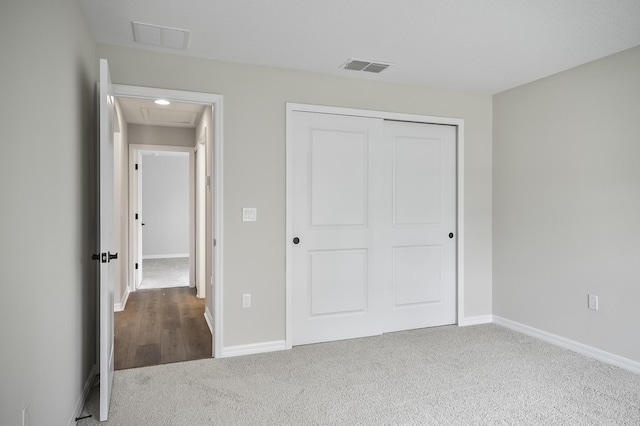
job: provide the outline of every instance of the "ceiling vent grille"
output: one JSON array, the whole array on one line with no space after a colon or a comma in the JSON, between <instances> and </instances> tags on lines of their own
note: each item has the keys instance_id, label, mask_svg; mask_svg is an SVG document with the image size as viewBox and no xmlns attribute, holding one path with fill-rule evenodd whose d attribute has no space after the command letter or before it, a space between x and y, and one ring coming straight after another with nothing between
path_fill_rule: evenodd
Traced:
<instances>
[{"instance_id":1,"label":"ceiling vent grille","mask_svg":"<svg viewBox=\"0 0 640 426\"><path fill-rule=\"evenodd\" d=\"M340 67L347 70L361 71L375 73L379 73L383 71L389 67L394 64L377 61L371 61L351 58Z\"/></svg>"},{"instance_id":2,"label":"ceiling vent grille","mask_svg":"<svg viewBox=\"0 0 640 426\"><path fill-rule=\"evenodd\" d=\"M190 31L181 29L160 26L133 21L134 40L138 43L174 49L186 50L189 37Z\"/></svg>"}]
</instances>

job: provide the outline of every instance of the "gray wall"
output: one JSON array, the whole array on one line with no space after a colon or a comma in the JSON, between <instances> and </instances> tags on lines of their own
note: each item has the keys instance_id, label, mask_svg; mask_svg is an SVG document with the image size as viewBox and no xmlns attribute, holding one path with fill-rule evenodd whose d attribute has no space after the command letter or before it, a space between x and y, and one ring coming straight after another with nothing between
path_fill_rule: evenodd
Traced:
<instances>
[{"instance_id":1,"label":"gray wall","mask_svg":"<svg viewBox=\"0 0 640 426\"><path fill-rule=\"evenodd\" d=\"M114 83L215 93L224 95L224 339L224 346L283 340L285 333L285 102L296 102L461 118L465 119L465 227L466 235L465 268L465 316L492 314L491 238L491 186L492 100L490 96L438 90L415 86L384 83L368 80L341 78L289 70L242 65L98 44L98 56L108 59ZM242 207L257 207L259 221L248 225L241 220ZM241 309L242 293L252 293L252 309ZM130 126L129 140L132 144L134 126Z\"/></svg>"},{"instance_id":2,"label":"gray wall","mask_svg":"<svg viewBox=\"0 0 640 426\"><path fill-rule=\"evenodd\" d=\"M31 425L66 425L71 421L85 383L95 362L95 266L89 257L96 247L95 170L95 88L97 64L91 35L84 22L83 14L75 0L1 1L0 6L0 90L2 97L0 107L0 259L0 425L20 425L23 406L31 402Z\"/></svg>"},{"instance_id":3,"label":"gray wall","mask_svg":"<svg viewBox=\"0 0 640 426\"><path fill-rule=\"evenodd\" d=\"M632 49L499 94L494 97L494 175L493 230L494 314L640 362L640 159L640 46ZM600 311L587 310L587 293L599 295Z\"/></svg>"},{"instance_id":4,"label":"gray wall","mask_svg":"<svg viewBox=\"0 0 640 426\"><path fill-rule=\"evenodd\" d=\"M189 157L187 153L181 156L169 155L160 152L158 156L142 155L142 220L145 225L143 229L143 259L147 256L154 256L189 255L189 209Z\"/></svg>"}]
</instances>

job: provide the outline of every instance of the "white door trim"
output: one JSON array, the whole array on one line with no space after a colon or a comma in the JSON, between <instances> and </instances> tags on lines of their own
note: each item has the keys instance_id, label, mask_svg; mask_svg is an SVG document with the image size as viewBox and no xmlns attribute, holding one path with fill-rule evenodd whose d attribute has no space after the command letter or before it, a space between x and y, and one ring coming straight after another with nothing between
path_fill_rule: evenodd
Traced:
<instances>
[{"instance_id":1,"label":"white door trim","mask_svg":"<svg viewBox=\"0 0 640 426\"><path fill-rule=\"evenodd\" d=\"M213 299L213 317L214 322L212 343L214 357L221 357L223 348L223 276L223 255L224 251L223 226L223 202L224 198L223 189L223 149L224 145L223 136L223 95L146 87L113 84L114 96L154 99L161 98L177 101L207 104L212 106L213 118L214 156L213 166L214 170L215 198L212 202L213 222L212 226L216 240L216 244L213 250L215 268L214 272Z\"/></svg>"},{"instance_id":2,"label":"white door trim","mask_svg":"<svg viewBox=\"0 0 640 426\"><path fill-rule=\"evenodd\" d=\"M140 187L138 180L140 176L134 165L139 161L138 156L147 152L184 152L188 154L189 172L189 253L184 254L182 253L170 255L156 255L142 256L141 262L144 259L175 257L189 257L189 288L195 286L195 201L195 151L193 147L160 145L140 144L129 144L129 151L128 155L129 161L129 229L133 230L136 229L136 223L135 214L140 211L139 200L140 202L140 196L135 189ZM138 248L140 243L138 236L138 232L129 232L129 246L131 251ZM130 262L128 275L129 279L135 276L135 262ZM130 292L134 292L138 290L136 280L132 280L133 284L131 287L127 286Z\"/></svg>"},{"instance_id":3,"label":"white door trim","mask_svg":"<svg viewBox=\"0 0 640 426\"><path fill-rule=\"evenodd\" d=\"M292 221L293 205L293 186L291 181L293 174L293 113L296 111L376 118L391 120L457 126L456 170L457 205L456 218L457 237L456 270L457 298L457 321L460 326L464 323L464 119L428 116L409 114L325 106L291 103L286 103L286 233L285 238L286 260L286 289L285 342L287 350L292 347L292 330L293 324L292 293L293 283L292 246L291 241L293 237Z\"/></svg>"}]
</instances>

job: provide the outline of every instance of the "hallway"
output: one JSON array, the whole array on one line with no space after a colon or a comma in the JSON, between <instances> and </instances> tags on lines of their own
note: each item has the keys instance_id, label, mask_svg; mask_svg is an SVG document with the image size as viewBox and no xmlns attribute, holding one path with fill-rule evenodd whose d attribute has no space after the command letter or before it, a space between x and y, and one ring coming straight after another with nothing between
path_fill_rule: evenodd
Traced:
<instances>
[{"instance_id":1,"label":"hallway","mask_svg":"<svg viewBox=\"0 0 640 426\"><path fill-rule=\"evenodd\" d=\"M195 294L195 289L186 287L140 290L131 294L124 311L115 313L115 369L117 370L207 358L212 356L212 337L204 317L204 299L198 299Z\"/></svg>"}]
</instances>

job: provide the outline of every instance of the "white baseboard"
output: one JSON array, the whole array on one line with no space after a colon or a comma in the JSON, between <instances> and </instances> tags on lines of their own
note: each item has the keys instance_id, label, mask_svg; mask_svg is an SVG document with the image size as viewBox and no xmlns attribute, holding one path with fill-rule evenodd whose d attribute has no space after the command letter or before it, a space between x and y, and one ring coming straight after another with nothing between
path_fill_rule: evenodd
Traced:
<instances>
[{"instance_id":1,"label":"white baseboard","mask_svg":"<svg viewBox=\"0 0 640 426\"><path fill-rule=\"evenodd\" d=\"M209 310L208 307L205 307L204 317L212 335L212 337L214 333L213 326L213 319Z\"/></svg>"},{"instance_id":2,"label":"white baseboard","mask_svg":"<svg viewBox=\"0 0 640 426\"><path fill-rule=\"evenodd\" d=\"M83 390L77 403L74 411L68 423L68 426L75 426L77 423L75 419L81 416L85 403L89 395L95 377L98 371L98 366L94 364L84 385Z\"/></svg>"},{"instance_id":3,"label":"white baseboard","mask_svg":"<svg viewBox=\"0 0 640 426\"><path fill-rule=\"evenodd\" d=\"M479 315L481 316L464 317L462 321L457 324L460 326L467 326L485 324L494 322L493 321L493 316L491 315Z\"/></svg>"},{"instance_id":4,"label":"white baseboard","mask_svg":"<svg viewBox=\"0 0 640 426\"><path fill-rule=\"evenodd\" d=\"M640 375L640 362L625 358L579 342L575 341L520 323L497 316L493 316L493 322L497 325L502 326L556 345L602 362L619 367Z\"/></svg>"},{"instance_id":5,"label":"white baseboard","mask_svg":"<svg viewBox=\"0 0 640 426\"><path fill-rule=\"evenodd\" d=\"M275 341L251 344L234 346L226 347L222 348L222 357L230 357L246 355L285 350L286 348L285 339L280 341Z\"/></svg>"},{"instance_id":6,"label":"white baseboard","mask_svg":"<svg viewBox=\"0 0 640 426\"><path fill-rule=\"evenodd\" d=\"M114 312L119 312L124 311L130 292L128 286L125 288L125 292L122 297L120 302L118 302L114 303Z\"/></svg>"},{"instance_id":7,"label":"white baseboard","mask_svg":"<svg viewBox=\"0 0 640 426\"><path fill-rule=\"evenodd\" d=\"M177 254L170 254L150 255L144 255L142 256L143 260L151 259L155 259L176 258L188 258L190 254L186 253L181 253Z\"/></svg>"}]
</instances>

